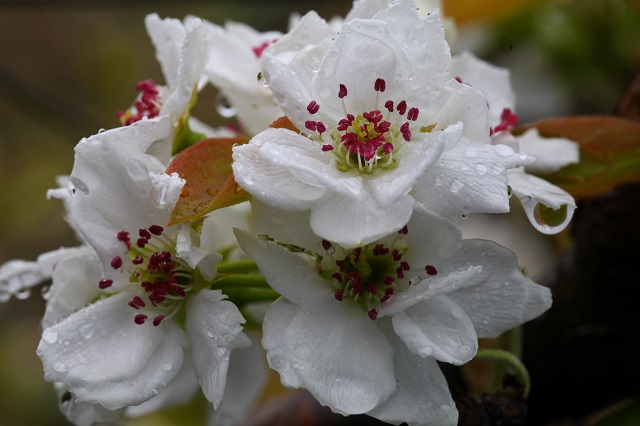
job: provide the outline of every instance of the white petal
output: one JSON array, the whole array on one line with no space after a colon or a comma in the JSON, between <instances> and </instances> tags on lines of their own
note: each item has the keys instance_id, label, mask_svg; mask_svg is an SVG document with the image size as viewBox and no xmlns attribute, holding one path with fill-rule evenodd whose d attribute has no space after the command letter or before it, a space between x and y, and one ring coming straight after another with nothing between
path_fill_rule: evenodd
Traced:
<instances>
[{"instance_id":1,"label":"white petal","mask_svg":"<svg viewBox=\"0 0 640 426\"><path fill-rule=\"evenodd\" d=\"M217 264L221 261L222 257L219 253L212 252L193 245L192 242L194 232L189 223L184 224L180 224L178 236L176 242L176 250L177 254L181 259L185 260L192 269L198 268L206 280L213 280L217 272Z\"/></svg>"},{"instance_id":2,"label":"white petal","mask_svg":"<svg viewBox=\"0 0 640 426\"><path fill-rule=\"evenodd\" d=\"M281 129L268 129L253 138L249 144L233 147L233 165L234 177L238 183L255 197L267 204L281 209L293 211L300 211L308 209L318 200L325 196L326 189L319 186L312 186L300 181L287 169L266 161L260 155L261 148L266 143L284 138L297 140L302 144L310 144L309 140L292 132Z\"/></svg>"},{"instance_id":3,"label":"white petal","mask_svg":"<svg viewBox=\"0 0 640 426\"><path fill-rule=\"evenodd\" d=\"M102 270L98 256L89 248L85 248L84 253L79 253L61 261L53 271L52 282L48 296L48 301L45 314L42 321L42 327L47 328L86 305L91 301L96 299L103 293L97 285L102 275Z\"/></svg>"},{"instance_id":4,"label":"white petal","mask_svg":"<svg viewBox=\"0 0 640 426\"><path fill-rule=\"evenodd\" d=\"M11 260L0 266L0 302L6 301L18 293L26 291L35 286L51 278L53 272L58 264L66 259L92 251L88 246L80 246L73 248L62 248L39 255L36 261Z\"/></svg>"},{"instance_id":5,"label":"white petal","mask_svg":"<svg viewBox=\"0 0 640 426\"><path fill-rule=\"evenodd\" d=\"M414 203L413 197L407 194L398 198L393 205L382 205L373 197L357 200L353 200L339 194L335 194L321 204L312 208L310 218L310 225L314 232L325 239L339 244L346 248L360 246L374 241L402 228L410 219Z\"/></svg>"},{"instance_id":6,"label":"white petal","mask_svg":"<svg viewBox=\"0 0 640 426\"><path fill-rule=\"evenodd\" d=\"M318 295L333 298L330 287L323 277L316 272L313 258L306 254L292 252L274 242L259 238L239 229L234 229L235 234L242 249L253 258L270 286L280 294L296 304L302 305L306 298Z\"/></svg>"},{"instance_id":7,"label":"white petal","mask_svg":"<svg viewBox=\"0 0 640 426\"><path fill-rule=\"evenodd\" d=\"M156 395L169 384L181 366L183 357L184 334L174 321L165 321L156 328L149 324L138 325L133 322L134 312L127 304L131 296L125 292L99 301L77 312L58 323L44 330L37 352L43 363L46 380L66 383L70 391L76 395L77 402L98 403L111 410L130 405L137 405Z\"/></svg>"},{"instance_id":8,"label":"white petal","mask_svg":"<svg viewBox=\"0 0 640 426\"><path fill-rule=\"evenodd\" d=\"M475 213L500 213L509 211L509 202L506 173L507 169L527 164L534 159L523 154L518 154L506 145L473 144L464 139L455 146L444 153L438 162L431 166L421 178L413 193L417 201L423 204L427 209L449 218L458 219L463 215Z\"/></svg>"},{"instance_id":9,"label":"white petal","mask_svg":"<svg viewBox=\"0 0 640 426\"><path fill-rule=\"evenodd\" d=\"M282 339L286 356L303 384L322 405L329 406L333 411L343 414L353 414L366 413L383 401L396 390L396 383L393 373L393 349L374 321L370 320L361 307L349 301L345 303L338 302L332 297L317 297L299 310L285 329Z\"/></svg>"},{"instance_id":10,"label":"white petal","mask_svg":"<svg viewBox=\"0 0 640 426\"><path fill-rule=\"evenodd\" d=\"M162 207L163 209L171 211L174 209L186 180L179 177L178 173L173 173L169 175L165 173L153 173L151 177L154 189L153 197L158 206Z\"/></svg>"},{"instance_id":11,"label":"white petal","mask_svg":"<svg viewBox=\"0 0 640 426\"><path fill-rule=\"evenodd\" d=\"M75 401L75 396L69 392L66 385L62 383L53 383L58 397L60 411L70 422L77 426L90 426L94 424L99 424L115 422L124 416L125 409L109 410L99 404L79 403Z\"/></svg>"},{"instance_id":12,"label":"white petal","mask_svg":"<svg viewBox=\"0 0 640 426\"><path fill-rule=\"evenodd\" d=\"M452 58L450 73L454 77L459 77L465 85L467 84L479 90L485 97L489 107L490 119L491 125L494 126L500 123L502 111L506 108L514 110L515 105L515 95L511 87L510 80L510 71L506 68L497 67L476 57L470 51L464 51ZM534 156L535 154L524 151Z\"/></svg>"},{"instance_id":13,"label":"white petal","mask_svg":"<svg viewBox=\"0 0 640 426\"><path fill-rule=\"evenodd\" d=\"M395 375L397 382L397 390L385 401L367 414L383 421L398 425L405 422L412 426L428 426L432 425L445 426L453 426L457 424L458 416L455 404L450 395L446 380L434 359L429 358L423 359L412 353L394 333L389 324L384 324L384 331L395 350L394 361Z\"/></svg>"},{"instance_id":14,"label":"white petal","mask_svg":"<svg viewBox=\"0 0 640 426\"><path fill-rule=\"evenodd\" d=\"M185 325L190 347L191 360L205 396L213 405L216 410L222 402L230 355L234 349L248 346L251 343L248 338L242 331L242 325L245 321L238 309L232 302L227 301L225 296L218 290L205 290L189 298L187 305L187 316Z\"/></svg>"},{"instance_id":15,"label":"white petal","mask_svg":"<svg viewBox=\"0 0 640 426\"><path fill-rule=\"evenodd\" d=\"M551 294L548 288L538 285L523 275L520 271L515 257L511 251L492 242L479 240L465 240L461 249L444 267L449 268L459 268L468 265L483 265L482 271L473 278L474 285L464 287L446 295L462 307L472 321L479 338L495 337L503 332L539 316L551 306Z\"/></svg>"},{"instance_id":16,"label":"white petal","mask_svg":"<svg viewBox=\"0 0 640 426\"><path fill-rule=\"evenodd\" d=\"M146 15L145 21L145 25L152 41L156 49L156 57L160 65L168 86L174 87L178 78L178 68L180 61L180 54L186 32L183 23L176 19L172 18L160 19L156 13Z\"/></svg>"},{"instance_id":17,"label":"white petal","mask_svg":"<svg viewBox=\"0 0 640 426\"><path fill-rule=\"evenodd\" d=\"M465 268L461 267L454 270L449 269L439 270L436 276L430 277L410 286L408 289L396 294L378 307L378 318L399 313L417 304L424 300L441 295L448 295L461 289L477 283L476 276L482 272L482 266L469 266Z\"/></svg>"},{"instance_id":18,"label":"white petal","mask_svg":"<svg viewBox=\"0 0 640 426\"><path fill-rule=\"evenodd\" d=\"M435 266L437 271L440 262L454 254L459 249L461 242L461 232L452 221L429 211L418 205L415 209L411 219L407 225L408 231L406 238L409 248L403 258L411 266L413 270L422 270L427 265Z\"/></svg>"},{"instance_id":19,"label":"white petal","mask_svg":"<svg viewBox=\"0 0 640 426\"><path fill-rule=\"evenodd\" d=\"M196 377L191 363L188 358L185 358L182 366L176 376L161 393L140 405L127 407L126 412L126 417L136 417L148 414L168 408L187 404L195 397L196 393L200 390L200 386Z\"/></svg>"},{"instance_id":20,"label":"white petal","mask_svg":"<svg viewBox=\"0 0 640 426\"><path fill-rule=\"evenodd\" d=\"M209 214L205 218L200 236L200 248L212 252L219 252L228 248L238 246L233 232L233 227L245 228L249 225L249 221L251 214L251 207L249 202L242 203L216 210Z\"/></svg>"},{"instance_id":21,"label":"white petal","mask_svg":"<svg viewBox=\"0 0 640 426\"><path fill-rule=\"evenodd\" d=\"M426 137L423 141L417 140L404 144L398 154L397 160L398 164L396 168L381 173L369 180L369 185L372 192L382 205L389 205L412 190L420 176L429 167L438 160L444 150L445 140L459 139L462 128L461 126L452 126L444 131L437 134L436 138Z\"/></svg>"},{"instance_id":22,"label":"white petal","mask_svg":"<svg viewBox=\"0 0 640 426\"><path fill-rule=\"evenodd\" d=\"M251 199L251 205L252 209L251 220L252 227L255 233L259 235L268 235L280 243L291 244L317 252L321 245L322 238L315 234L310 227L309 220L310 212L289 212L273 208L261 202L257 199Z\"/></svg>"},{"instance_id":23,"label":"white petal","mask_svg":"<svg viewBox=\"0 0 640 426\"><path fill-rule=\"evenodd\" d=\"M462 308L446 296L437 296L417 304L392 316L394 330L412 352L424 358L429 357L456 365L461 365L471 360L477 351L477 337L473 324Z\"/></svg>"},{"instance_id":24,"label":"white petal","mask_svg":"<svg viewBox=\"0 0 640 426\"><path fill-rule=\"evenodd\" d=\"M231 357L227 374L228 378L225 388L224 401L217 411L210 413L209 418L209 424L213 423L217 426L234 426L239 424L241 420L247 416L255 405L267 381L267 367L265 363L264 354L257 339L252 338L252 345L246 348L236 349Z\"/></svg>"},{"instance_id":25,"label":"white petal","mask_svg":"<svg viewBox=\"0 0 640 426\"><path fill-rule=\"evenodd\" d=\"M508 170L508 182L514 193L521 202L529 220L535 229L545 234L555 234L564 230L571 220L576 207L575 201L570 194L558 187L540 178L526 173L522 169ZM544 217L537 212L540 204L554 210L562 208L566 209L565 213L559 212L560 217L553 223L549 223L545 222Z\"/></svg>"},{"instance_id":26,"label":"white petal","mask_svg":"<svg viewBox=\"0 0 640 426\"><path fill-rule=\"evenodd\" d=\"M552 173L567 165L579 162L579 145L575 142L565 138L542 138L536 128L531 128L517 138L521 151L536 158L536 161L526 166L527 171L538 173Z\"/></svg>"},{"instance_id":27,"label":"white petal","mask_svg":"<svg viewBox=\"0 0 640 426\"><path fill-rule=\"evenodd\" d=\"M288 355L287 349L284 342L284 334L287 329L300 308L283 297L281 297L270 305L264 319L263 326L263 335L262 344L267 353L267 358L269 367L275 370L280 374L280 378L283 385L290 388L301 388L304 386L296 371L293 367Z\"/></svg>"}]
</instances>

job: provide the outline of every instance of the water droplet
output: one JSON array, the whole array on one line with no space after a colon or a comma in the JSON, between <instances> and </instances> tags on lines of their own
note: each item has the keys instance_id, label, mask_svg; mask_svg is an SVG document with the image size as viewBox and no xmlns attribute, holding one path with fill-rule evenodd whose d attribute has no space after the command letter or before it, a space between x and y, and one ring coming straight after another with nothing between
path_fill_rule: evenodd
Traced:
<instances>
[{"instance_id":1,"label":"water droplet","mask_svg":"<svg viewBox=\"0 0 640 426\"><path fill-rule=\"evenodd\" d=\"M481 175L483 175L488 171L488 167L486 165L482 164L478 164L477 166L476 164L476 172Z\"/></svg>"},{"instance_id":2,"label":"water droplet","mask_svg":"<svg viewBox=\"0 0 640 426\"><path fill-rule=\"evenodd\" d=\"M432 356L433 354L433 348L432 348L428 346L422 346L424 347L420 348L420 355L427 356Z\"/></svg>"},{"instance_id":3,"label":"water droplet","mask_svg":"<svg viewBox=\"0 0 640 426\"><path fill-rule=\"evenodd\" d=\"M209 188L208 190L207 188L207 192L210 196L215 197L217 196L219 192L218 190L213 188Z\"/></svg>"},{"instance_id":4,"label":"water droplet","mask_svg":"<svg viewBox=\"0 0 640 426\"><path fill-rule=\"evenodd\" d=\"M93 325L90 323L86 323L79 328L79 332L81 336L85 339L90 339L93 335Z\"/></svg>"},{"instance_id":5,"label":"water droplet","mask_svg":"<svg viewBox=\"0 0 640 426\"><path fill-rule=\"evenodd\" d=\"M102 133L106 131L104 128L100 128L98 131L98 133Z\"/></svg>"},{"instance_id":6,"label":"water droplet","mask_svg":"<svg viewBox=\"0 0 640 426\"><path fill-rule=\"evenodd\" d=\"M531 223L539 232L550 235L559 233L566 227L572 218L575 207L564 204L558 209L551 208L541 203L534 199L521 199L523 207Z\"/></svg>"},{"instance_id":7,"label":"water droplet","mask_svg":"<svg viewBox=\"0 0 640 426\"><path fill-rule=\"evenodd\" d=\"M293 355L300 359L308 359L311 355L312 351L310 347L307 343L301 341L297 341L293 346Z\"/></svg>"},{"instance_id":8,"label":"water droplet","mask_svg":"<svg viewBox=\"0 0 640 426\"><path fill-rule=\"evenodd\" d=\"M75 193L75 191L79 191L86 195L90 194L89 193L89 189L85 183L81 180L74 176L73 176L71 177L70 177L68 182L71 187L72 193Z\"/></svg>"},{"instance_id":9,"label":"water droplet","mask_svg":"<svg viewBox=\"0 0 640 426\"><path fill-rule=\"evenodd\" d=\"M56 342L58 337L58 335L57 331L50 328L48 328L43 331L42 338L46 343L52 344Z\"/></svg>"},{"instance_id":10,"label":"water droplet","mask_svg":"<svg viewBox=\"0 0 640 426\"><path fill-rule=\"evenodd\" d=\"M162 366L162 370L165 372L169 372L171 371L173 367L171 363L166 363Z\"/></svg>"},{"instance_id":11,"label":"water droplet","mask_svg":"<svg viewBox=\"0 0 640 426\"><path fill-rule=\"evenodd\" d=\"M451 183L450 190L453 193L458 193L464 188L465 184L461 181L457 179L456 179Z\"/></svg>"},{"instance_id":12,"label":"water droplet","mask_svg":"<svg viewBox=\"0 0 640 426\"><path fill-rule=\"evenodd\" d=\"M321 62L320 60L316 60L312 62L312 70L316 72L320 69Z\"/></svg>"},{"instance_id":13,"label":"water droplet","mask_svg":"<svg viewBox=\"0 0 640 426\"><path fill-rule=\"evenodd\" d=\"M15 293L15 297L20 300L23 300L28 298L31 294L31 290L29 288L25 288L20 290Z\"/></svg>"},{"instance_id":14,"label":"water droplet","mask_svg":"<svg viewBox=\"0 0 640 426\"><path fill-rule=\"evenodd\" d=\"M68 366L64 363L60 362L58 362L54 364L53 368L56 372L61 373L63 373L67 371L68 370Z\"/></svg>"},{"instance_id":15,"label":"water droplet","mask_svg":"<svg viewBox=\"0 0 640 426\"><path fill-rule=\"evenodd\" d=\"M494 146L495 151L500 155L505 157L513 155L514 153L513 149L506 145L500 144Z\"/></svg>"},{"instance_id":16,"label":"water droplet","mask_svg":"<svg viewBox=\"0 0 640 426\"><path fill-rule=\"evenodd\" d=\"M268 83L263 72L259 72L257 76L257 81L264 87L268 87Z\"/></svg>"},{"instance_id":17,"label":"water droplet","mask_svg":"<svg viewBox=\"0 0 640 426\"><path fill-rule=\"evenodd\" d=\"M465 156L469 158L474 158L478 156L478 153L476 149L471 147L465 150Z\"/></svg>"},{"instance_id":18,"label":"water droplet","mask_svg":"<svg viewBox=\"0 0 640 426\"><path fill-rule=\"evenodd\" d=\"M234 117L236 114L236 110L224 95L222 92L219 92L216 97L215 102L216 109L219 114L223 117L228 118Z\"/></svg>"}]
</instances>

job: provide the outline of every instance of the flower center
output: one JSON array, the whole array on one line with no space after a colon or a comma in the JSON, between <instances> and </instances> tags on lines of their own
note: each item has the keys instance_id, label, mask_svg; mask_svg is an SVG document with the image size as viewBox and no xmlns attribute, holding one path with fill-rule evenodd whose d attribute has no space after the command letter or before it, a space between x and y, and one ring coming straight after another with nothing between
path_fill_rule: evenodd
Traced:
<instances>
[{"instance_id":1,"label":"flower center","mask_svg":"<svg viewBox=\"0 0 640 426\"><path fill-rule=\"evenodd\" d=\"M517 124L518 120L518 116L514 113L508 108L504 108L501 114L501 122L494 128L490 128L490 136L496 133L503 131L509 131Z\"/></svg>"},{"instance_id":2,"label":"flower center","mask_svg":"<svg viewBox=\"0 0 640 426\"><path fill-rule=\"evenodd\" d=\"M129 232L122 231L117 234L117 240L125 244L128 250L128 260L124 260L119 256L114 257L111 262L111 267L115 269L126 267L132 271L129 280L132 284L132 291L135 295L128 304L131 308L146 312L137 314L134 318L135 324L143 324L153 315L152 324L157 327L164 319L173 317L180 309L189 293L193 288L193 270L175 255L175 242L164 235L164 229L158 225L152 225L147 229L143 228L138 231L139 238L133 244ZM114 281L107 279L102 279L99 283L100 289L106 289L112 285Z\"/></svg>"},{"instance_id":3,"label":"flower center","mask_svg":"<svg viewBox=\"0 0 640 426\"><path fill-rule=\"evenodd\" d=\"M331 261L330 267L322 267L318 264L319 273L324 277L331 280L335 299L341 302L349 299L355 301L367 312L370 319L374 321L377 317L377 307L389 299L397 290L401 290L411 285L411 281L404 280L406 273L411 270L411 266L403 258L409 248L403 236L409 234L406 226L397 233L378 241L349 251L346 255L341 254L335 257L336 250L330 241L323 240L322 244ZM428 264L425 268L427 275L433 275L437 274L435 267Z\"/></svg>"},{"instance_id":4,"label":"flower center","mask_svg":"<svg viewBox=\"0 0 640 426\"><path fill-rule=\"evenodd\" d=\"M118 112L117 116L121 123L127 126L144 118L153 118L158 116L162 105L160 97L160 92L156 83L151 80L144 80L137 83L136 88L140 93L133 105L129 109L124 112Z\"/></svg>"},{"instance_id":5,"label":"flower center","mask_svg":"<svg viewBox=\"0 0 640 426\"><path fill-rule=\"evenodd\" d=\"M349 113L345 101L348 94L347 87L343 84L339 84L338 97L342 102L344 117L329 128L321 121L309 120L305 122L306 129L314 133L308 137L322 142L322 152L332 152L335 157L337 167L340 171L345 172L356 170L361 173L371 173L378 168L387 169L396 167L397 153L405 142L411 142L413 132L427 132L432 130L434 126L420 127L416 124L419 114L419 108L409 107L404 99L395 104L393 100L388 100L384 103L384 107L387 111L384 115L378 107L379 95L386 90L386 81L379 77L374 84L374 89L376 93L374 105L372 110L354 114ZM318 113L320 106L317 102L312 100L307 107L307 111L312 115Z\"/></svg>"}]
</instances>

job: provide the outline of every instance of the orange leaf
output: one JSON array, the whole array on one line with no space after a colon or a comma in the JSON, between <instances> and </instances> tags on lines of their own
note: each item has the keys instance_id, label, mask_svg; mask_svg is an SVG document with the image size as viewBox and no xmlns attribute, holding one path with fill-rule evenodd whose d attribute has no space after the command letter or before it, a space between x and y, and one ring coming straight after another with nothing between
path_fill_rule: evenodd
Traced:
<instances>
[{"instance_id":1,"label":"orange leaf","mask_svg":"<svg viewBox=\"0 0 640 426\"><path fill-rule=\"evenodd\" d=\"M172 214L171 224L197 219L217 209L239 203L249 199L250 195L235 182L232 169L232 149L234 145L248 143L248 138L212 138L203 140L182 151L176 156L167 169L167 173L176 173L186 181L181 195Z\"/></svg>"},{"instance_id":2,"label":"orange leaf","mask_svg":"<svg viewBox=\"0 0 640 426\"><path fill-rule=\"evenodd\" d=\"M580 163L566 166L557 172L543 175L544 179L565 189L575 197L587 197L610 189L617 185L640 181L640 123L610 116L578 116L572 117L551 119L540 121L517 130L518 132L530 127L536 127L542 136L551 137L562 137L570 139L580 144Z\"/></svg>"}]
</instances>

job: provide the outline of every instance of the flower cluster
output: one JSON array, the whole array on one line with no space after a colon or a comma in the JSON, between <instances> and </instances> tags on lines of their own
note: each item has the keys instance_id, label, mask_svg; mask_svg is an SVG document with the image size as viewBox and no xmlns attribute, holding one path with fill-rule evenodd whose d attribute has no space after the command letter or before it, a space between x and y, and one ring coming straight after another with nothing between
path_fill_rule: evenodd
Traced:
<instances>
[{"instance_id":1,"label":"flower cluster","mask_svg":"<svg viewBox=\"0 0 640 426\"><path fill-rule=\"evenodd\" d=\"M262 323L262 343L267 361L286 387L306 389L323 405L342 415L365 414L398 425L456 424L459 415L437 361L458 365L469 362L478 352L478 338L494 337L539 315L551 306L550 291L524 276L513 253L491 241L464 239L456 222L470 215L506 213L512 192L521 200L533 223L543 233L557 232L566 226L576 205L570 195L528 172L544 169L553 170L578 159L570 141L557 140L543 149L535 129L516 137L510 133L517 121L506 74L466 53L452 58L438 10L418 10L413 0L380 1L360 0L345 19L327 23L313 11L297 19L287 33L260 33L240 23L227 23L223 28L192 16L182 21L149 15L145 21L166 81L164 86L145 79L135 87L141 94L119 117L123 125L81 140L76 147L74 168L49 195L64 202L68 221L79 237L80 245L44 254L36 262L12 261L0 268L0 296L5 299L51 278L38 353L48 381L56 383L63 413L75 424L90 425L187 401L199 387L217 415L233 425L252 406L264 381L262 354L242 326ZM190 116L199 91L209 83L219 88L219 114L237 119L239 132L211 127ZM245 323L247 304L271 301L266 313ZM250 225L247 203L230 206L251 198Z\"/></svg>"}]
</instances>

